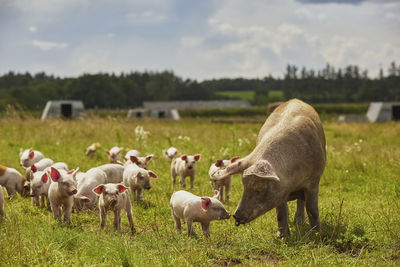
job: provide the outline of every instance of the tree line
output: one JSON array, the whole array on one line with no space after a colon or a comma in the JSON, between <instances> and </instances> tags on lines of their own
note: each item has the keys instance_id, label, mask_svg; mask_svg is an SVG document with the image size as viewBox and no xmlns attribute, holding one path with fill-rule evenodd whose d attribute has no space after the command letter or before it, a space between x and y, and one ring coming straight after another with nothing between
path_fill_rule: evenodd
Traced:
<instances>
[{"instance_id":1,"label":"tree line","mask_svg":"<svg viewBox=\"0 0 400 267\"><path fill-rule=\"evenodd\" d=\"M91 74L86 74L73 78L69 77L61 78L41 72L37 74L8 72L0 77L0 110L4 110L9 105L28 110L41 110L48 100L73 99L82 100L87 108L129 108L142 106L143 101L190 100L205 100L226 99L226 96L217 95L216 92L225 91L255 91L255 96L252 104L263 105L269 102L285 100L296 97L311 103L333 103L396 100L400 101L400 66L393 62L386 71L381 70L378 78L369 78L367 70L361 70L357 65L351 65L343 69L336 69L328 64L323 69L316 71L304 68L300 69L293 65L288 65L283 78L277 78L270 75L259 79L247 79L243 78L229 79L213 79L200 82L190 79L182 79L171 71L155 72L140 72L122 73L118 75L105 73ZM272 93L277 91L282 93L277 95Z\"/></svg>"}]
</instances>

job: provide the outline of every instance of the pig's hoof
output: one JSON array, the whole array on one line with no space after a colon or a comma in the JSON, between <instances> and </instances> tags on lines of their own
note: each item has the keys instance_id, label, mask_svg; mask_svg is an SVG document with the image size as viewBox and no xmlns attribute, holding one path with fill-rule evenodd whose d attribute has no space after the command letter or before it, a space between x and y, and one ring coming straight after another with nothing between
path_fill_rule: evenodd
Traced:
<instances>
[{"instance_id":1,"label":"pig's hoof","mask_svg":"<svg viewBox=\"0 0 400 267\"><path fill-rule=\"evenodd\" d=\"M280 238L284 238L288 236L289 236L289 232L287 231L281 230L283 231L279 230L277 232L277 237Z\"/></svg>"}]
</instances>

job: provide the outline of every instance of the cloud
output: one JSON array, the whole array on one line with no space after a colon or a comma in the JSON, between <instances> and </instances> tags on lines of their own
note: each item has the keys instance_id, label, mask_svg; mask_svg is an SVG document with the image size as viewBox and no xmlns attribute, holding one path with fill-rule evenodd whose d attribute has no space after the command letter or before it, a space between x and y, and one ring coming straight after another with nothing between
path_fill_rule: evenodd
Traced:
<instances>
[{"instance_id":1,"label":"cloud","mask_svg":"<svg viewBox=\"0 0 400 267\"><path fill-rule=\"evenodd\" d=\"M33 40L32 44L40 49L44 51L48 51L54 49L67 48L68 46L68 44L66 43L61 43L51 42L45 41Z\"/></svg>"},{"instance_id":2,"label":"cloud","mask_svg":"<svg viewBox=\"0 0 400 267\"><path fill-rule=\"evenodd\" d=\"M35 33L37 31L37 27L32 25L33 26L31 26L28 28L31 33Z\"/></svg>"},{"instance_id":3,"label":"cloud","mask_svg":"<svg viewBox=\"0 0 400 267\"><path fill-rule=\"evenodd\" d=\"M355 5L362 4L360 3L367 1L365 0L296 0L296 1L307 4L328 4L332 3L339 4L346 4Z\"/></svg>"},{"instance_id":4,"label":"cloud","mask_svg":"<svg viewBox=\"0 0 400 267\"><path fill-rule=\"evenodd\" d=\"M127 18L130 23L135 24L152 24L164 22L166 20L166 16L157 13L157 12L150 10L145 11L140 13L130 13L126 15Z\"/></svg>"}]
</instances>

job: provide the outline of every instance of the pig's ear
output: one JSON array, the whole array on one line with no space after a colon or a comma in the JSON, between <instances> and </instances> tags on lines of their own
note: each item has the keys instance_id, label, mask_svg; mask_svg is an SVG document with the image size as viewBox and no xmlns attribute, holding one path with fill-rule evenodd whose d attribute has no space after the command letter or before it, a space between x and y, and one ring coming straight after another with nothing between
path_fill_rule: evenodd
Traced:
<instances>
[{"instance_id":1,"label":"pig's ear","mask_svg":"<svg viewBox=\"0 0 400 267\"><path fill-rule=\"evenodd\" d=\"M168 154L167 150L164 150L164 154L168 156Z\"/></svg>"},{"instance_id":2,"label":"pig's ear","mask_svg":"<svg viewBox=\"0 0 400 267\"><path fill-rule=\"evenodd\" d=\"M187 155L182 155L181 158L182 160L186 161L187 157Z\"/></svg>"},{"instance_id":3,"label":"pig's ear","mask_svg":"<svg viewBox=\"0 0 400 267\"><path fill-rule=\"evenodd\" d=\"M116 153L118 155L119 155L121 151L121 150Z\"/></svg>"},{"instance_id":4,"label":"pig's ear","mask_svg":"<svg viewBox=\"0 0 400 267\"><path fill-rule=\"evenodd\" d=\"M274 180L280 183L280 179L277 175L270 163L266 160L259 160L245 170L243 174L243 179L247 176L257 176L261 178L269 179Z\"/></svg>"},{"instance_id":5,"label":"pig's ear","mask_svg":"<svg viewBox=\"0 0 400 267\"><path fill-rule=\"evenodd\" d=\"M37 168L33 163L31 166L31 171L33 172L37 172Z\"/></svg>"},{"instance_id":6,"label":"pig's ear","mask_svg":"<svg viewBox=\"0 0 400 267\"><path fill-rule=\"evenodd\" d=\"M158 177L154 172L150 171L148 171L149 176L153 178L157 178Z\"/></svg>"},{"instance_id":7,"label":"pig's ear","mask_svg":"<svg viewBox=\"0 0 400 267\"><path fill-rule=\"evenodd\" d=\"M200 159L200 154L196 154L194 157L195 161L199 161Z\"/></svg>"},{"instance_id":8,"label":"pig's ear","mask_svg":"<svg viewBox=\"0 0 400 267\"><path fill-rule=\"evenodd\" d=\"M105 152L109 157L110 153L109 151L108 151Z\"/></svg>"},{"instance_id":9,"label":"pig's ear","mask_svg":"<svg viewBox=\"0 0 400 267\"><path fill-rule=\"evenodd\" d=\"M235 174L243 172L247 167L248 165L248 161L244 158L242 159L230 164L227 166L223 168L217 169L219 170L214 171L214 173L210 174L210 178L212 178L218 180L225 178L226 176Z\"/></svg>"},{"instance_id":10,"label":"pig's ear","mask_svg":"<svg viewBox=\"0 0 400 267\"><path fill-rule=\"evenodd\" d=\"M216 167L220 167L222 165L223 161L224 160L217 160L215 164Z\"/></svg>"},{"instance_id":11,"label":"pig's ear","mask_svg":"<svg viewBox=\"0 0 400 267\"><path fill-rule=\"evenodd\" d=\"M218 190L214 190L214 196L212 197L217 198L220 196L220 191Z\"/></svg>"},{"instance_id":12,"label":"pig's ear","mask_svg":"<svg viewBox=\"0 0 400 267\"><path fill-rule=\"evenodd\" d=\"M123 186L125 185L119 184L117 186L119 193L122 193L126 191L127 189L127 187Z\"/></svg>"},{"instance_id":13,"label":"pig's ear","mask_svg":"<svg viewBox=\"0 0 400 267\"><path fill-rule=\"evenodd\" d=\"M238 156L237 157L234 157L231 159L231 163L233 163L239 159L241 158Z\"/></svg>"},{"instance_id":14,"label":"pig's ear","mask_svg":"<svg viewBox=\"0 0 400 267\"><path fill-rule=\"evenodd\" d=\"M44 173L41 178L41 180L44 184L45 183L48 181L48 177L47 173Z\"/></svg>"},{"instance_id":15,"label":"pig's ear","mask_svg":"<svg viewBox=\"0 0 400 267\"><path fill-rule=\"evenodd\" d=\"M145 160L147 164L152 158L153 156L153 154L146 156Z\"/></svg>"},{"instance_id":16,"label":"pig's ear","mask_svg":"<svg viewBox=\"0 0 400 267\"><path fill-rule=\"evenodd\" d=\"M99 185L93 189L93 192L98 195L101 195L104 189L104 185L102 184Z\"/></svg>"},{"instance_id":17,"label":"pig's ear","mask_svg":"<svg viewBox=\"0 0 400 267\"><path fill-rule=\"evenodd\" d=\"M137 163L138 162L138 158L135 156L130 156L130 161L133 163Z\"/></svg>"},{"instance_id":18,"label":"pig's ear","mask_svg":"<svg viewBox=\"0 0 400 267\"><path fill-rule=\"evenodd\" d=\"M69 171L68 174L72 174L73 177L76 181L76 176L79 170L79 167L77 167L74 171L74 169Z\"/></svg>"},{"instance_id":19,"label":"pig's ear","mask_svg":"<svg viewBox=\"0 0 400 267\"><path fill-rule=\"evenodd\" d=\"M179 154L178 153L178 150L176 150L174 154L175 155Z\"/></svg>"},{"instance_id":20,"label":"pig's ear","mask_svg":"<svg viewBox=\"0 0 400 267\"><path fill-rule=\"evenodd\" d=\"M202 197L201 200L202 200L201 207L204 211L207 211L211 203L211 199L207 197Z\"/></svg>"},{"instance_id":21,"label":"pig's ear","mask_svg":"<svg viewBox=\"0 0 400 267\"><path fill-rule=\"evenodd\" d=\"M61 176L58 170L53 167L51 167L50 174L51 179L55 182L57 182Z\"/></svg>"},{"instance_id":22,"label":"pig's ear","mask_svg":"<svg viewBox=\"0 0 400 267\"><path fill-rule=\"evenodd\" d=\"M30 159L34 158L34 152L31 148L29 151L29 157Z\"/></svg>"}]
</instances>

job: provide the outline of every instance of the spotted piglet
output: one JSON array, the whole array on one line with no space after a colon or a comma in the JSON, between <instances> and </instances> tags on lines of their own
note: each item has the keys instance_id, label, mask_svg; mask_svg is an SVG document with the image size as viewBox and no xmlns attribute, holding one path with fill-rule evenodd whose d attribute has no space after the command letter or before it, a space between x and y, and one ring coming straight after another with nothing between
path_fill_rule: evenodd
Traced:
<instances>
[{"instance_id":1,"label":"spotted piglet","mask_svg":"<svg viewBox=\"0 0 400 267\"><path fill-rule=\"evenodd\" d=\"M76 182L75 177L79 169L68 172L64 170L58 170L53 167L52 166L48 173L52 181L49 188L48 196L50 204L54 217L60 221L61 221L61 214L64 210L64 219L69 225L71 222L70 217L74 200L73 195L77 193Z\"/></svg>"},{"instance_id":2,"label":"spotted piglet","mask_svg":"<svg viewBox=\"0 0 400 267\"><path fill-rule=\"evenodd\" d=\"M183 190L174 192L170 199L170 203L172 211L172 215L175 221L178 233L181 233L181 222L182 218L186 223L188 228L188 235L192 234L192 222L201 222L203 234L207 237L210 235L209 230L209 226L211 221L216 220L220 220L229 219L230 215L223 205L219 200L215 198L205 197L199 197L193 194Z\"/></svg>"},{"instance_id":3,"label":"spotted piglet","mask_svg":"<svg viewBox=\"0 0 400 267\"><path fill-rule=\"evenodd\" d=\"M172 186L174 187L176 183L176 176L180 176L180 183L183 188L187 187L186 186L185 178L188 176L190 177L191 189L193 189L196 172L196 162L200 160L200 154L197 154L193 156L183 155L180 157L176 158L172 161L171 166Z\"/></svg>"},{"instance_id":4,"label":"spotted piglet","mask_svg":"<svg viewBox=\"0 0 400 267\"><path fill-rule=\"evenodd\" d=\"M106 221L107 211L112 210L114 213L114 230L120 230L121 214L121 210L125 209L132 235L135 232L133 219L132 214L132 207L130 202L128 188L121 184L107 183L109 184L101 184L94 188L93 192L99 196L100 229L104 229Z\"/></svg>"}]
</instances>

